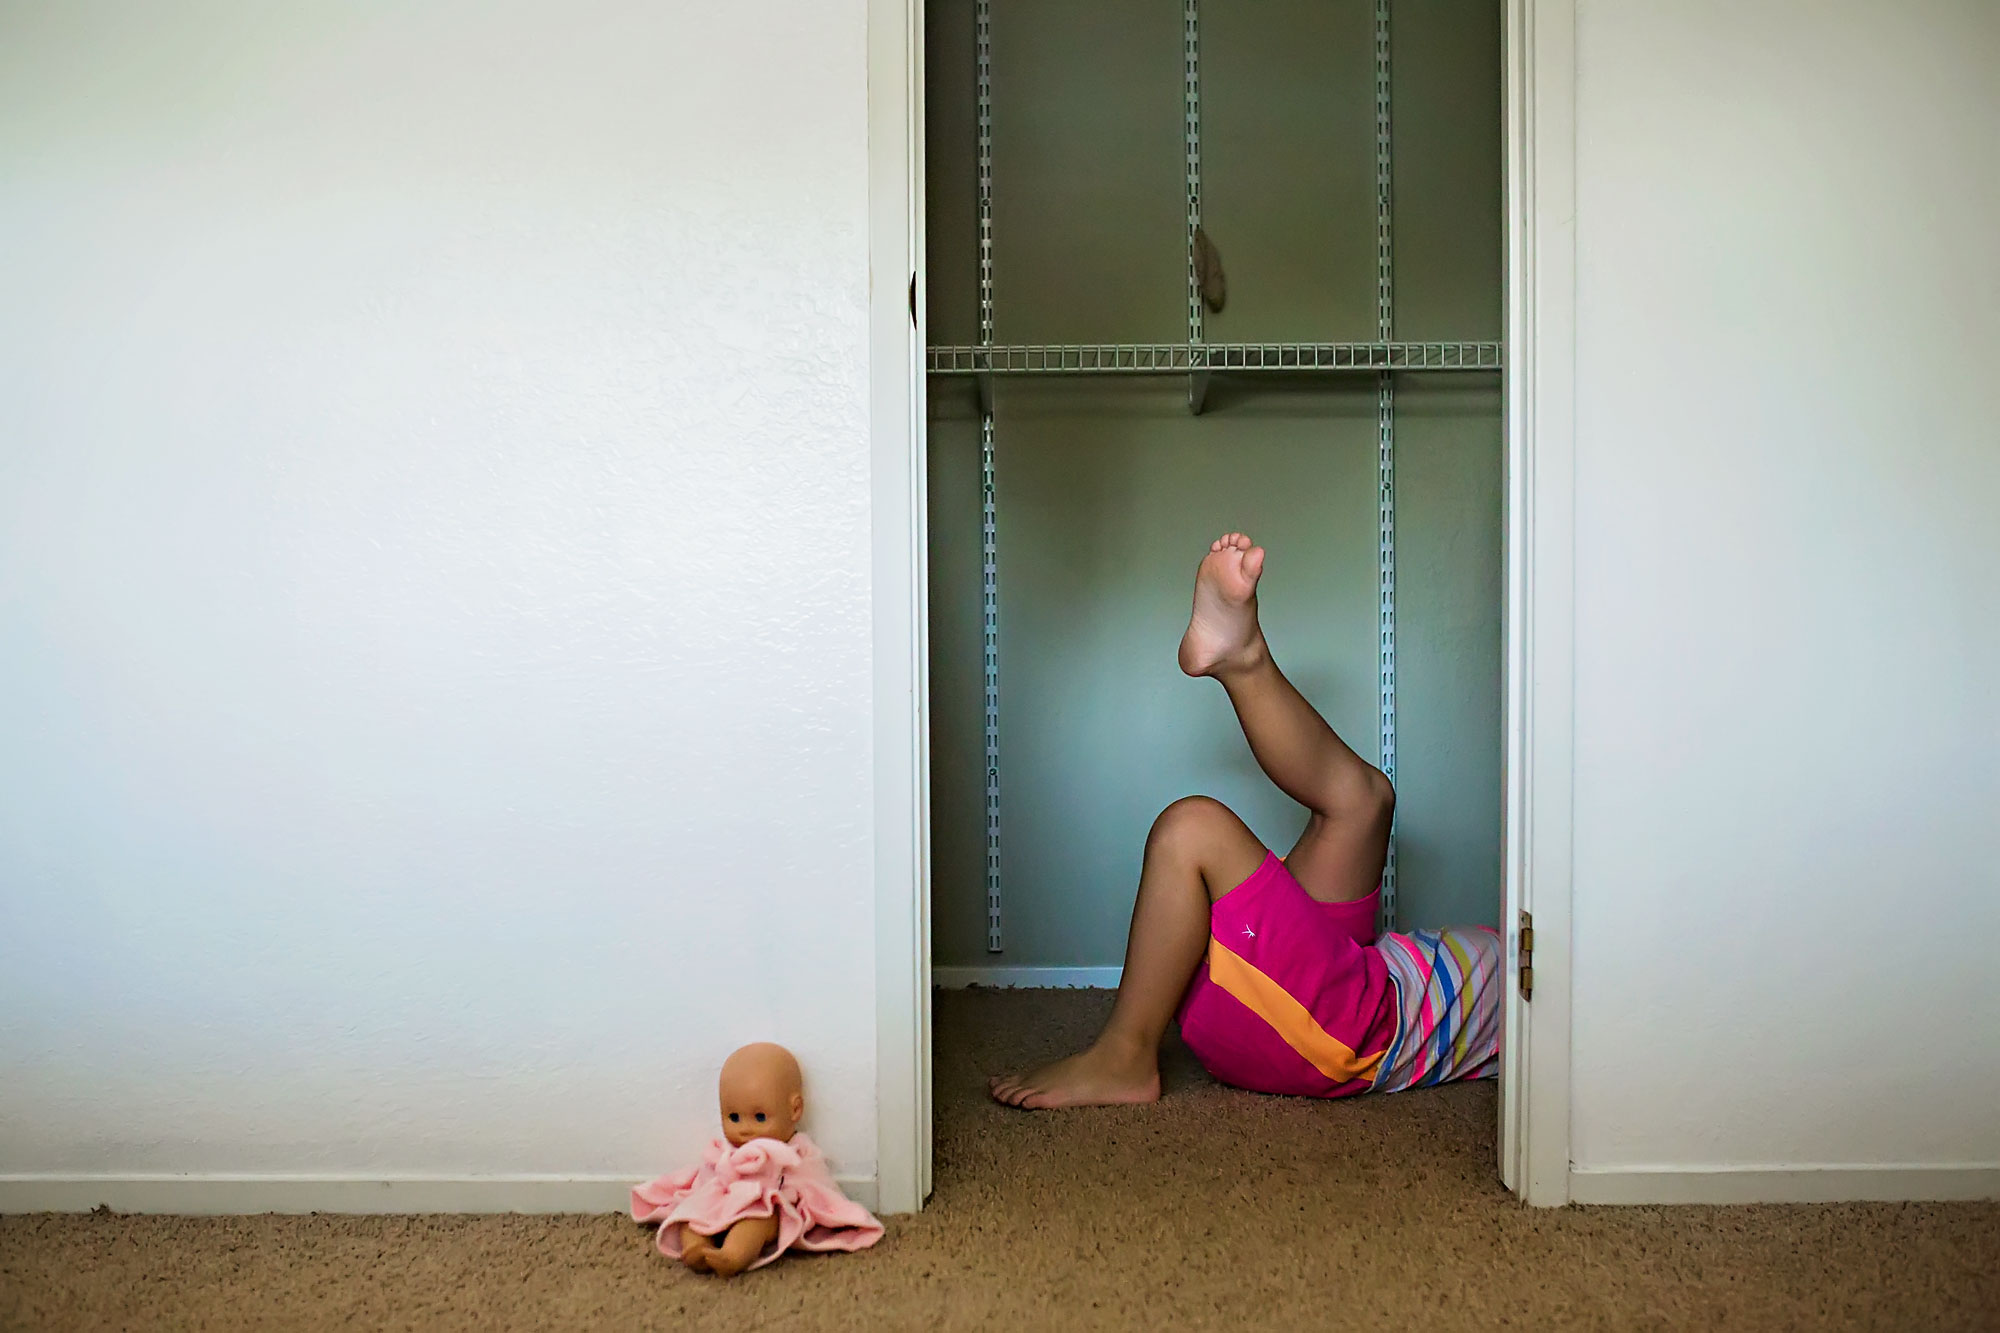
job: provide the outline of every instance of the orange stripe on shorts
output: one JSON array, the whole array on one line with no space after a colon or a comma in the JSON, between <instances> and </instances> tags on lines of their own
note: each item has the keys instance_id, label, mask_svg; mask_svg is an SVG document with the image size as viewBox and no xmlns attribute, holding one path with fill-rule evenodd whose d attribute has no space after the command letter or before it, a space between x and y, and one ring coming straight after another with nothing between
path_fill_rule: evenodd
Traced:
<instances>
[{"instance_id":1,"label":"orange stripe on shorts","mask_svg":"<svg viewBox=\"0 0 2000 1333\"><path fill-rule=\"evenodd\" d=\"M1210 979L1270 1025L1300 1055L1327 1077L1343 1083L1357 1079L1373 1079L1387 1050L1364 1057L1323 1029L1309 1011L1277 982L1211 936L1207 960Z\"/></svg>"}]
</instances>

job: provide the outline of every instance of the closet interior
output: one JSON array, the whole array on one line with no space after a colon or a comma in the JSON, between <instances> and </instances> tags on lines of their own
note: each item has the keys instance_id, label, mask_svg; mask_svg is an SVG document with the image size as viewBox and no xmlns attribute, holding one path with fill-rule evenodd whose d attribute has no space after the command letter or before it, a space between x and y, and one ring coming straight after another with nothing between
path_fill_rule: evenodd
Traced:
<instances>
[{"instance_id":1,"label":"closet interior","mask_svg":"<svg viewBox=\"0 0 2000 1333\"><path fill-rule=\"evenodd\" d=\"M1271 552L1259 604L1278 662L1349 743L1392 775L1400 795L1383 925L1497 924L1500 900L1502 571L1502 14L1497 0L932 0L925 11L934 966L946 976L1024 983L1100 978L1119 965L1146 831L1161 807L1197 791L1225 800L1282 853L1304 816L1258 772L1219 687L1181 676L1175 661L1197 560L1218 533L1245 530Z\"/></svg>"}]
</instances>

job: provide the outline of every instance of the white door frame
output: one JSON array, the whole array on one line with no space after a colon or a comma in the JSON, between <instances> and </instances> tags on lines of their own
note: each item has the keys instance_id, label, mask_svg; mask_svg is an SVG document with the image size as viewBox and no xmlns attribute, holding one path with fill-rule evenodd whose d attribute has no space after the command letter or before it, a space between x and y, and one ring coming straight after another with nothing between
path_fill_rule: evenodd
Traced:
<instances>
[{"instance_id":1,"label":"white door frame","mask_svg":"<svg viewBox=\"0 0 2000 1333\"><path fill-rule=\"evenodd\" d=\"M1509 985L1504 1015L1500 1148L1502 1180L1530 1205L1560 1206L1570 1201L1571 928L1573 744L1575 233L1575 0L1508 0L1505 41L1506 333L1505 699L1503 921L1511 962L1518 966L1521 912L1533 913L1533 1000L1524 1002L1518 984Z\"/></svg>"},{"instance_id":2,"label":"white door frame","mask_svg":"<svg viewBox=\"0 0 2000 1333\"><path fill-rule=\"evenodd\" d=\"M867 20L870 294L871 551L876 932L877 1207L885 1213L916 1212L930 1193L932 1158L930 932L930 827L926 383L924 363L924 181L922 0L869 0Z\"/></svg>"},{"instance_id":3,"label":"white door frame","mask_svg":"<svg viewBox=\"0 0 2000 1333\"><path fill-rule=\"evenodd\" d=\"M1511 961L1518 961L1520 911L1534 913L1534 999L1524 1003L1515 984L1507 990L1499 1143L1502 1180L1529 1204L1556 1206L1569 1202L1571 811L1572 807L1575 265L1574 0L1507 0L1505 48L1506 256L1505 788L1503 920ZM923 0L868 0L871 416L877 1036L878 1202L884 1213L914 1212L929 1195L931 1180L930 892L923 91Z\"/></svg>"}]
</instances>

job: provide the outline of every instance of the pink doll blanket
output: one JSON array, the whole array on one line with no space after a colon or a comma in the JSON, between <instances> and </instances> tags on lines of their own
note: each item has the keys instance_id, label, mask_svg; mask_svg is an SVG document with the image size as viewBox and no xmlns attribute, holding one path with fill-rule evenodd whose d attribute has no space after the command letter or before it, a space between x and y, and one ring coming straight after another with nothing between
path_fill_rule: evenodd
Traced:
<instances>
[{"instance_id":1,"label":"pink doll blanket","mask_svg":"<svg viewBox=\"0 0 2000 1333\"><path fill-rule=\"evenodd\" d=\"M780 1232L749 1267L761 1267L791 1247L809 1251L855 1251L872 1245L883 1234L882 1224L864 1208L847 1198L836 1184L820 1152L805 1133L799 1131L788 1141L759 1137L733 1149L721 1138L711 1142L700 1164L632 1188L631 1214L637 1223L659 1222L658 1248L671 1259L681 1257L681 1224L691 1225L698 1234L717 1236L742 1219L777 1216Z\"/></svg>"}]
</instances>

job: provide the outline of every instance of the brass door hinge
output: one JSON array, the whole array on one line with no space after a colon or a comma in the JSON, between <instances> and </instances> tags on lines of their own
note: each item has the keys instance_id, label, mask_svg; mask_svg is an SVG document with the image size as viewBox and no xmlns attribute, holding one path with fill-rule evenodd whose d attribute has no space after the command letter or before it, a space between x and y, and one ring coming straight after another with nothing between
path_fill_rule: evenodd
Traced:
<instances>
[{"instance_id":1,"label":"brass door hinge","mask_svg":"<svg viewBox=\"0 0 2000 1333\"><path fill-rule=\"evenodd\" d=\"M1519 913L1518 962L1518 982L1521 995L1524 1000L1532 999L1533 981L1533 969L1532 964L1534 936L1531 913L1524 910Z\"/></svg>"}]
</instances>

